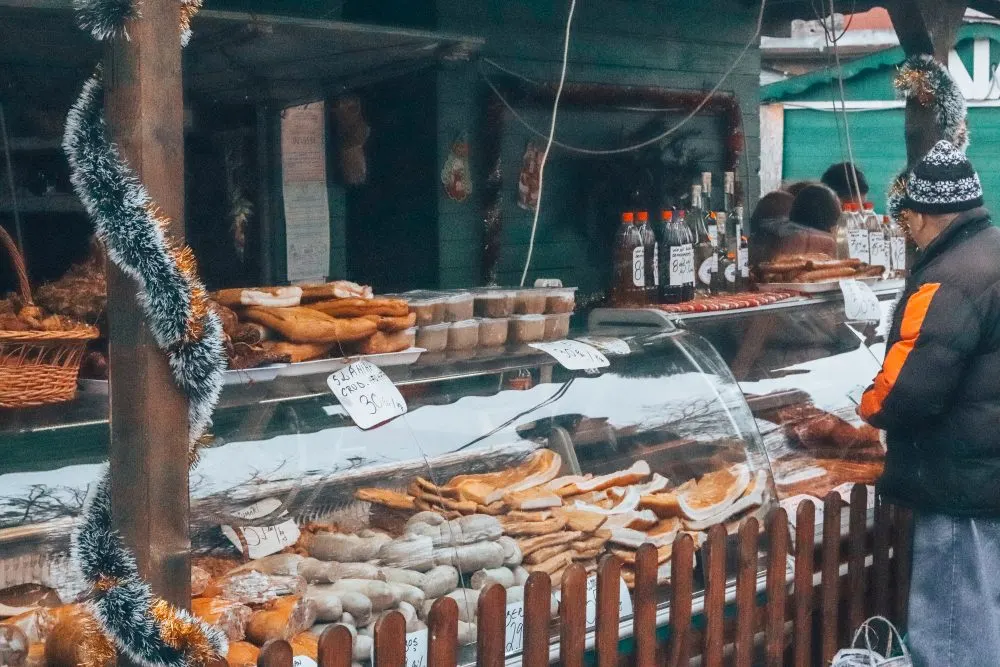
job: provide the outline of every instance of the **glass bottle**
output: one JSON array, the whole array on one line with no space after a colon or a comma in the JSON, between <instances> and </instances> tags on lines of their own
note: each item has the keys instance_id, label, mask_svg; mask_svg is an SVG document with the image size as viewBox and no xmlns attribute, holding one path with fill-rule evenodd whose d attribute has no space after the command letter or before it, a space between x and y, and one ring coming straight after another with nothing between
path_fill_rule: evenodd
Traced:
<instances>
[{"instance_id":1,"label":"glass bottle","mask_svg":"<svg viewBox=\"0 0 1000 667\"><path fill-rule=\"evenodd\" d=\"M867 201L864 205L864 218L868 232L869 244L869 263L873 266L884 266L883 275L889 264L886 239L886 230L884 229L880 219L874 212L874 204Z\"/></svg>"},{"instance_id":2,"label":"glass bottle","mask_svg":"<svg viewBox=\"0 0 1000 667\"><path fill-rule=\"evenodd\" d=\"M860 208L856 202L848 202L845 206L847 217L847 234L848 258L857 259L866 264L870 263L870 252L868 232L860 212Z\"/></svg>"},{"instance_id":3,"label":"glass bottle","mask_svg":"<svg viewBox=\"0 0 1000 667\"><path fill-rule=\"evenodd\" d=\"M695 275L695 290L697 294L704 296L710 294L713 279L718 266L715 246L712 242L710 233L705 223L702 206L700 185L693 185L692 190L692 208L688 213L687 217L693 228ZM712 218L714 222L714 213Z\"/></svg>"},{"instance_id":4,"label":"glass bottle","mask_svg":"<svg viewBox=\"0 0 1000 667\"><path fill-rule=\"evenodd\" d=\"M645 302L644 261L644 248L639 230L634 223L634 213L626 212L621 214L621 223L615 239L614 250L614 264L612 294L612 304L619 307L632 307L641 305Z\"/></svg>"},{"instance_id":5,"label":"glass bottle","mask_svg":"<svg viewBox=\"0 0 1000 667\"><path fill-rule=\"evenodd\" d=\"M722 275L725 283L725 291L731 293L737 292L737 275L738 271L737 264L734 252L727 252L724 257L720 260L719 271Z\"/></svg>"},{"instance_id":6,"label":"glass bottle","mask_svg":"<svg viewBox=\"0 0 1000 667\"><path fill-rule=\"evenodd\" d=\"M639 211L636 215L636 222L643 245L644 267L644 287L645 301L648 305L657 303L659 298L659 273L658 269L659 261L659 244L654 231L649 222L648 211Z\"/></svg>"},{"instance_id":7,"label":"glass bottle","mask_svg":"<svg viewBox=\"0 0 1000 667\"><path fill-rule=\"evenodd\" d=\"M739 241L736 255L737 265L736 280L738 292L750 290L749 256L748 236L742 235Z\"/></svg>"},{"instance_id":8,"label":"glass bottle","mask_svg":"<svg viewBox=\"0 0 1000 667\"><path fill-rule=\"evenodd\" d=\"M694 266L693 236L684 219L684 211L679 211L677 217L670 211L666 210L662 212L664 224L662 228L664 237L659 241L663 251L660 255L660 302L667 304L684 302L693 299L695 275Z\"/></svg>"},{"instance_id":9,"label":"glass bottle","mask_svg":"<svg viewBox=\"0 0 1000 667\"><path fill-rule=\"evenodd\" d=\"M714 211L712 204L712 173L707 171L701 173L702 204L706 214Z\"/></svg>"},{"instance_id":10,"label":"glass bottle","mask_svg":"<svg viewBox=\"0 0 1000 667\"><path fill-rule=\"evenodd\" d=\"M889 243L890 269L890 277L902 278L907 275L907 268L906 235L902 228L895 219L885 215L884 221L887 231Z\"/></svg>"}]
</instances>

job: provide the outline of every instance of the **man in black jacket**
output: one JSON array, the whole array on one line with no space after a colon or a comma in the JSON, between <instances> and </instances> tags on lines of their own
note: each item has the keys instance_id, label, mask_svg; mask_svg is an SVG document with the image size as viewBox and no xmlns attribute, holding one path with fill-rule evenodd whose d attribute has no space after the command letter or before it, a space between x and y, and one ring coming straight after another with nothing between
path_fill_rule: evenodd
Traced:
<instances>
[{"instance_id":1,"label":"man in black jacket","mask_svg":"<svg viewBox=\"0 0 1000 667\"><path fill-rule=\"evenodd\" d=\"M913 562L908 635L917 667L971 667L1000 665L1000 229L993 227L983 202L980 180L963 153L941 140L909 174L901 206L901 223L920 251L895 312L882 369L864 395L858 412L867 422L886 431L888 449L884 474L878 484L879 493L888 501L915 509Z\"/></svg>"}]
</instances>

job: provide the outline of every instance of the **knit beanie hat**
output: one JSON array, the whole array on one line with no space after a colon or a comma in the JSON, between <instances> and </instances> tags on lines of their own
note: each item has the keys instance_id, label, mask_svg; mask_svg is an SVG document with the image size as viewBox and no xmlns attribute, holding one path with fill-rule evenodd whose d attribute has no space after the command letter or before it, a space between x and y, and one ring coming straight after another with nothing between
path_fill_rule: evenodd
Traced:
<instances>
[{"instance_id":1,"label":"knit beanie hat","mask_svg":"<svg viewBox=\"0 0 1000 667\"><path fill-rule=\"evenodd\" d=\"M929 151L913 169L906 184L906 191L899 205L900 209L909 209L919 213L936 214L958 213L983 206L983 193L979 177L964 154L946 140L941 140Z\"/></svg>"}]
</instances>

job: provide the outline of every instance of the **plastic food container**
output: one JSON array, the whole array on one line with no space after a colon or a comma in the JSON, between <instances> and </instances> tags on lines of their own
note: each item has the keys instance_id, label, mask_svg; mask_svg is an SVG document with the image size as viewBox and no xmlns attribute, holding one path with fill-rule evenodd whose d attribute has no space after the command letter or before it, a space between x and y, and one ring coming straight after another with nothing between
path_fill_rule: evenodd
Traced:
<instances>
[{"instance_id":1,"label":"plastic food container","mask_svg":"<svg viewBox=\"0 0 1000 667\"><path fill-rule=\"evenodd\" d=\"M479 347L492 348L501 347L506 344L508 337L508 320L505 318L479 319Z\"/></svg>"},{"instance_id":2,"label":"plastic food container","mask_svg":"<svg viewBox=\"0 0 1000 667\"><path fill-rule=\"evenodd\" d=\"M469 350L474 349L478 346L479 340L479 321L470 319L451 324L448 329L447 342L447 350L452 351Z\"/></svg>"},{"instance_id":3,"label":"plastic food container","mask_svg":"<svg viewBox=\"0 0 1000 667\"><path fill-rule=\"evenodd\" d=\"M448 322L455 322L472 319L474 314L474 306L473 295L468 292L461 292L459 293L451 294L444 297L444 320Z\"/></svg>"},{"instance_id":4,"label":"plastic food container","mask_svg":"<svg viewBox=\"0 0 1000 667\"><path fill-rule=\"evenodd\" d=\"M545 312L547 304L548 290L540 289L522 289L517 292L515 303L515 313L520 314L541 314Z\"/></svg>"},{"instance_id":5,"label":"plastic food container","mask_svg":"<svg viewBox=\"0 0 1000 667\"><path fill-rule=\"evenodd\" d=\"M474 297L474 313L477 317L488 318L497 318L508 317L513 314L514 309L516 292L511 290L493 289L487 289L476 293Z\"/></svg>"},{"instance_id":6,"label":"plastic food container","mask_svg":"<svg viewBox=\"0 0 1000 667\"><path fill-rule=\"evenodd\" d=\"M568 313L558 313L556 314L549 314L545 316L544 340L549 341L567 339L569 332L571 315Z\"/></svg>"},{"instance_id":7,"label":"plastic food container","mask_svg":"<svg viewBox=\"0 0 1000 667\"><path fill-rule=\"evenodd\" d=\"M551 314L573 313L575 306L575 288L555 288L548 290L547 294L545 312Z\"/></svg>"},{"instance_id":8,"label":"plastic food container","mask_svg":"<svg viewBox=\"0 0 1000 667\"><path fill-rule=\"evenodd\" d=\"M508 340L514 343L529 343L542 341L545 336L546 317L543 315L518 315L510 318L508 330Z\"/></svg>"},{"instance_id":9,"label":"plastic food container","mask_svg":"<svg viewBox=\"0 0 1000 667\"><path fill-rule=\"evenodd\" d=\"M449 335L448 334L450 325L445 323L419 327L416 331L415 340L415 345L430 352L436 352L443 351L447 348Z\"/></svg>"},{"instance_id":10,"label":"plastic food container","mask_svg":"<svg viewBox=\"0 0 1000 667\"><path fill-rule=\"evenodd\" d=\"M404 349L415 347L417 329L414 327L410 327L412 328L407 329L401 333L401 339L407 341L407 347Z\"/></svg>"},{"instance_id":11,"label":"plastic food container","mask_svg":"<svg viewBox=\"0 0 1000 667\"><path fill-rule=\"evenodd\" d=\"M408 298L410 307L416 314L416 324L420 326L431 325L440 323L444 321L445 307L444 299L440 297L424 297L412 298Z\"/></svg>"}]
</instances>

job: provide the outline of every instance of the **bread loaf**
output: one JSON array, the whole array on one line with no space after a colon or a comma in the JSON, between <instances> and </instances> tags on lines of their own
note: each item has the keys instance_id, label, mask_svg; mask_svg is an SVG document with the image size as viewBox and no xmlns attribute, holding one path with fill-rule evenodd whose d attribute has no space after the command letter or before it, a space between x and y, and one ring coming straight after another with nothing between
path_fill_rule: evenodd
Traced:
<instances>
[{"instance_id":1,"label":"bread loaf","mask_svg":"<svg viewBox=\"0 0 1000 667\"><path fill-rule=\"evenodd\" d=\"M369 320L362 318L334 318L313 309L304 307L273 308L259 307L250 307L245 310L244 316L247 320L261 324L276 331L288 341L296 343L327 343L360 341L377 332L377 325Z\"/></svg>"}]
</instances>

